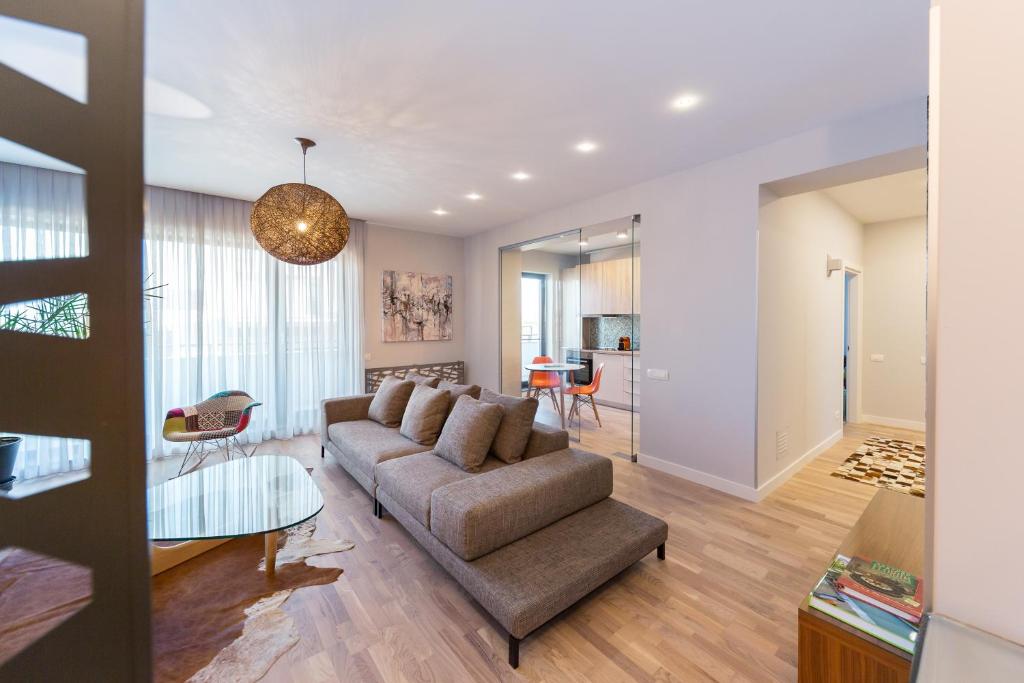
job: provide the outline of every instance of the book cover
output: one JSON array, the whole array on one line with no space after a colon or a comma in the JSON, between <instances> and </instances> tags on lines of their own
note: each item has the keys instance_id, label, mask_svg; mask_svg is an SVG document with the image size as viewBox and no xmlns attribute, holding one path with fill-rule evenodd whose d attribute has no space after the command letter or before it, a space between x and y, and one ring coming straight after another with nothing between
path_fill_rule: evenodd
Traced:
<instances>
[{"instance_id":1,"label":"book cover","mask_svg":"<svg viewBox=\"0 0 1024 683\"><path fill-rule=\"evenodd\" d=\"M837 587L845 593L896 615L914 622L920 621L922 614L923 584L917 577L907 571L880 562L854 556L836 580Z\"/></svg>"},{"instance_id":2,"label":"book cover","mask_svg":"<svg viewBox=\"0 0 1024 683\"><path fill-rule=\"evenodd\" d=\"M918 631L915 625L868 603L860 601L838 590L834 581L843 573L850 559L838 554L829 569L819 582L809 597L809 606L913 655L915 649Z\"/></svg>"}]
</instances>

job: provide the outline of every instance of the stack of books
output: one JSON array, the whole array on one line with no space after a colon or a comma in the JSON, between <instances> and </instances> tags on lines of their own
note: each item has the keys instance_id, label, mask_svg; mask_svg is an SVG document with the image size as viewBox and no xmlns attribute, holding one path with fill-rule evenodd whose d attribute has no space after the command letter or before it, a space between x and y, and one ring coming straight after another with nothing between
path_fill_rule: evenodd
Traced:
<instances>
[{"instance_id":1,"label":"stack of books","mask_svg":"<svg viewBox=\"0 0 1024 683\"><path fill-rule=\"evenodd\" d=\"M922 582L909 572L878 562L858 557L850 558L837 554L828 570L811 593L809 600L810 606L913 655L922 613Z\"/></svg>"}]
</instances>

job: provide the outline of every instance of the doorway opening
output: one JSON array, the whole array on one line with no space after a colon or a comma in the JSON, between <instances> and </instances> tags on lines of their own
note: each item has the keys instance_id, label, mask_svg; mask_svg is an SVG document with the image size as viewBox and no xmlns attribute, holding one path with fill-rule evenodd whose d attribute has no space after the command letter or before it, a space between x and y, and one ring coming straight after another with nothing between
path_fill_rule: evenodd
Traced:
<instances>
[{"instance_id":1,"label":"doorway opening","mask_svg":"<svg viewBox=\"0 0 1024 683\"><path fill-rule=\"evenodd\" d=\"M861 272L847 266L844 270L843 344L842 417L844 423L860 423L860 365L859 361L860 351L860 321L861 315L860 302Z\"/></svg>"},{"instance_id":2,"label":"doorway opening","mask_svg":"<svg viewBox=\"0 0 1024 683\"><path fill-rule=\"evenodd\" d=\"M925 425L926 175L922 159L900 157L776 182L761 187L758 238L758 294L757 437L756 478L758 489L772 490L818 456L843 457L878 440L898 440L914 444L923 442Z\"/></svg>"}]
</instances>

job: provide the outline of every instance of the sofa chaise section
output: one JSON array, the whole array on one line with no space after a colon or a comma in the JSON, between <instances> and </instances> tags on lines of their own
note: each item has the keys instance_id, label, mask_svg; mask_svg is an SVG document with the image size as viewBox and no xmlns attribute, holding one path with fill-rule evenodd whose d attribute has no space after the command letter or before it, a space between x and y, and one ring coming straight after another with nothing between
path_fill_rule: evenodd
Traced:
<instances>
[{"instance_id":1,"label":"sofa chaise section","mask_svg":"<svg viewBox=\"0 0 1024 683\"><path fill-rule=\"evenodd\" d=\"M518 641L654 549L663 559L668 527L663 521L610 498L614 481L611 460L583 451L564 449L517 463L500 465L473 475L429 452L383 462L377 466L379 512L386 509L509 633L509 664L518 666Z\"/></svg>"},{"instance_id":2,"label":"sofa chaise section","mask_svg":"<svg viewBox=\"0 0 1024 683\"><path fill-rule=\"evenodd\" d=\"M518 667L520 641L536 629L654 550L664 560L667 529L665 522L609 497L473 561L463 560L382 489L378 494L380 502L482 607L498 621L508 634L508 662L514 668Z\"/></svg>"}]
</instances>

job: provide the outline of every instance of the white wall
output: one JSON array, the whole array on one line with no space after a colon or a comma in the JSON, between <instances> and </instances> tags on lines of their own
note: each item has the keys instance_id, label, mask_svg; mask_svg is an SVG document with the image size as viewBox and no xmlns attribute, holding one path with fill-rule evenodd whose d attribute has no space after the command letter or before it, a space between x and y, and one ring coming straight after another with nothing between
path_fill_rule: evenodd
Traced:
<instances>
[{"instance_id":1,"label":"white wall","mask_svg":"<svg viewBox=\"0 0 1024 683\"><path fill-rule=\"evenodd\" d=\"M1021 302L1021 256L1024 252L1024 206L1022 202L1020 161L1024 156L1021 114L1024 109L1024 41L1024 3L1008 0L942 0L938 18L933 14L933 35L940 43L932 52L929 217L929 451L928 478L930 589L933 609L1024 645L1024 589L1016 574L1024 563L1021 517L1024 470L1020 431L1024 364L1020 362L1024 325Z\"/></svg>"},{"instance_id":2,"label":"white wall","mask_svg":"<svg viewBox=\"0 0 1024 683\"><path fill-rule=\"evenodd\" d=\"M924 430L925 422L925 365L921 362L926 353L925 321L926 291L926 225L924 217L864 225L864 247L862 291L863 295L861 386L861 421ZM871 354L884 354L884 362L871 362Z\"/></svg>"},{"instance_id":3,"label":"white wall","mask_svg":"<svg viewBox=\"0 0 1024 683\"><path fill-rule=\"evenodd\" d=\"M366 368L461 360L465 360L466 344L465 324L466 316L466 286L463 239L407 230L367 222L364 268L364 309L365 320L364 353L369 354ZM453 339L449 341L401 342L387 343L382 342L381 319L381 280L384 269L452 275L454 304L453 317Z\"/></svg>"},{"instance_id":4,"label":"white wall","mask_svg":"<svg viewBox=\"0 0 1024 683\"><path fill-rule=\"evenodd\" d=\"M765 486L781 473L780 480L797 468L806 458L812 458L842 437L842 411L844 272L838 271L826 276L826 256L843 259L844 265L862 266L863 229L860 223L822 192L810 192L776 200L761 207L758 243L758 422L757 477L759 486ZM788 448L777 454L776 438L778 432L788 434Z\"/></svg>"},{"instance_id":5,"label":"white wall","mask_svg":"<svg viewBox=\"0 0 1024 683\"><path fill-rule=\"evenodd\" d=\"M760 184L923 145L925 121L923 100L916 101L796 135L734 156L554 210L468 238L465 243L467 271L467 353L471 380L493 388L498 384L498 272L495 266L498 247L636 213L642 214L644 235L641 245L645 367L669 370L669 382L642 380L645 428L641 435L641 462L747 497L756 497L755 462L756 246Z\"/></svg>"}]
</instances>

